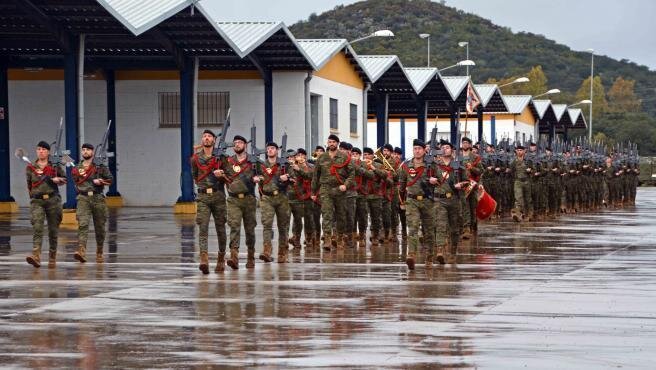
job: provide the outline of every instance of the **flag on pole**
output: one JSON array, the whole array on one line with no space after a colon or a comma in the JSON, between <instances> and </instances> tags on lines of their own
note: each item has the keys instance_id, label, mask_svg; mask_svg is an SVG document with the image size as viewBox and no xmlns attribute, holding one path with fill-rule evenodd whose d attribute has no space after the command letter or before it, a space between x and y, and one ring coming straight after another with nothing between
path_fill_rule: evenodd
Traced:
<instances>
[{"instance_id":1,"label":"flag on pole","mask_svg":"<svg viewBox=\"0 0 656 370\"><path fill-rule=\"evenodd\" d=\"M468 83L467 92L466 109L468 114L473 114L476 108L480 103L480 101L474 91L473 85L471 83Z\"/></svg>"}]
</instances>

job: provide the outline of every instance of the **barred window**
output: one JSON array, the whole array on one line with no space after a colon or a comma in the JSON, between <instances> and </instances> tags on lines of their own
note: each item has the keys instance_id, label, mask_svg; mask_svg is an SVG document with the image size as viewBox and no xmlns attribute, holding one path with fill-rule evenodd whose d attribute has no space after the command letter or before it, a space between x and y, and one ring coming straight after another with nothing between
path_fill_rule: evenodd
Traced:
<instances>
[{"instance_id":1,"label":"barred window","mask_svg":"<svg viewBox=\"0 0 656 370\"><path fill-rule=\"evenodd\" d=\"M198 92L197 97L197 127L204 127L219 126L224 123L227 112L230 106L230 97L229 92ZM178 92L160 92L158 95L159 109L159 128L176 128L180 127L180 96Z\"/></svg>"},{"instance_id":2,"label":"barred window","mask_svg":"<svg viewBox=\"0 0 656 370\"><path fill-rule=\"evenodd\" d=\"M339 126L338 125L338 102L336 99L330 98L329 103L330 103L329 110L330 125L330 129L337 130L338 130Z\"/></svg>"},{"instance_id":3,"label":"barred window","mask_svg":"<svg viewBox=\"0 0 656 370\"><path fill-rule=\"evenodd\" d=\"M356 135L357 135L358 131L357 128L358 106L355 104L350 104L350 133Z\"/></svg>"}]
</instances>

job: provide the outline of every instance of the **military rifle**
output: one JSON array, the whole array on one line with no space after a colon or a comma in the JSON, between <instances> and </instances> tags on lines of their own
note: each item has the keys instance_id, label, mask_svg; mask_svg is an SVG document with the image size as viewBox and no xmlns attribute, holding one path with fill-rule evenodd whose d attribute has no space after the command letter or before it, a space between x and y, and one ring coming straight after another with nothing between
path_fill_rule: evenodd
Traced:
<instances>
[{"instance_id":1,"label":"military rifle","mask_svg":"<svg viewBox=\"0 0 656 370\"><path fill-rule=\"evenodd\" d=\"M230 126L230 116L231 112L229 108L227 112L226 118L222 128L219 139L215 146L213 150L213 156L218 157L225 155L227 148L234 146L231 142L229 145L226 141L227 133Z\"/></svg>"},{"instance_id":2,"label":"military rifle","mask_svg":"<svg viewBox=\"0 0 656 370\"><path fill-rule=\"evenodd\" d=\"M115 153L109 152L107 147L108 143L108 137L112 122L110 119L108 122L107 128L103 136L101 143L96 147L94 151L93 164L97 166L102 165L107 165L108 158L113 157Z\"/></svg>"}]
</instances>

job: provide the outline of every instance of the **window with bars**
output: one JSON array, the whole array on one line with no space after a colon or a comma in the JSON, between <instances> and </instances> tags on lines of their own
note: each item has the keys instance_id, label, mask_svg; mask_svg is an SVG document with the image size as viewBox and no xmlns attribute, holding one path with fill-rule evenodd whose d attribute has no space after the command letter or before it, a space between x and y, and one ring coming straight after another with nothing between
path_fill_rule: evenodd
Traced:
<instances>
[{"instance_id":1,"label":"window with bars","mask_svg":"<svg viewBox=\"0 0 656 370\"><path fill-rule=\"evenodd\" d=\"M338 125L338 103L337 99L330 98L329 103L330 104L329 109L330 129L334 130L338 130L339 126Z\"/></svg>"},{"instance_id":2,"label":"window with bars","mask_svg":"<svg viewBox=\"0 0 656 370\"><path fill-rule=\"evenodd\" d=\"M230 106L230 97L229 92L198 92L197 97L197 127L206 127L219 126L223 124L225 120L227 112ZM178 92L160 92L158 95L159 111L159 128L175 128L180 127L180 96Z\"/></svg>"},{"instance_id":3,"label":"window with bars","mask_svg":"<svg viewBox=\"0 0 656 370\"><path fill-rule=\"evenodd\" d=\"M350 104L350 132L353 136L358 134L357 126L358 108L356 104Z\"/></svg>"}]
</instances>

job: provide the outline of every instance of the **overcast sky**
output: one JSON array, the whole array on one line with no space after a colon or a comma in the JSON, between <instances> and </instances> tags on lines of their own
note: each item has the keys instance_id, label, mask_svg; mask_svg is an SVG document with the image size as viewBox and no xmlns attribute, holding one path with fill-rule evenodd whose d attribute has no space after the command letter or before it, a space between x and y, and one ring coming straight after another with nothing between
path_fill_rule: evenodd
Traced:
<instances>
[{"instance_id":1,"label":"overcast sky","mask_svg":"<svg viewBox=\"0 0 656 370\"><path fill-rule=\"evenodd\" d=\"M642 65L646 65L652 70L656 70L656 0L624 0L620 1L596 0L446 0L447 5L490 19L493 23L510 28L513 32L526 31L543 35L575 50L595 49L595 53L607 55L616 59L627 59ZM217 20L241 21L282 21L289 25L308 17L313 12L319 14L341 4L348 4L356 2L348 0L202 0L203 5L210 11Z\"/></svg>"}]
</instances>

